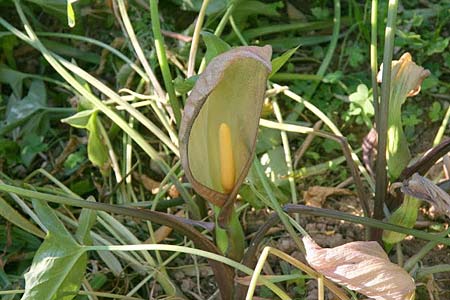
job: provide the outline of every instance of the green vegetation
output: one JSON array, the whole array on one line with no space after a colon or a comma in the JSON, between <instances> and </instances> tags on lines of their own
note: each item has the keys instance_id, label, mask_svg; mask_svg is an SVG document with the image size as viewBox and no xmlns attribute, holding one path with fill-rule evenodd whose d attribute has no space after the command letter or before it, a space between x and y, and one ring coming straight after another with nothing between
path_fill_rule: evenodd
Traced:
<instances>
[{"instance_id":1,"label":"green vegetation","mask_svg":"<svg viewBox=\"0 0 450 300\"><path fill-rule=\"evenodd\" d=\"M411 296L411 277L416 283L416 299L447 299L450 262L448 258L450 205L448 169L450 102L449 1L231 0L0 0L0 300L199 299L251 299L256 296L271 299L326 299L329 292L339 299L385 296L380 290L359 288L357 280L348 277L345 288L332 282L334 276L320 270L320 255L310 252L318 236L341 236L335 246L357 240L377 240L395 265L383 257L387 274L399 282L389 290ZM302 255L319 257L314 270L297 259ZM360 250L361 257L380 259L378 247L371 254ZM447 258L441 261L423 259L434 255ZM284 239L290 246L281 250ZM309 188L321 186L322 192ZM309 283L317 281L317 290Z\"/></svg>"}]
</instances>

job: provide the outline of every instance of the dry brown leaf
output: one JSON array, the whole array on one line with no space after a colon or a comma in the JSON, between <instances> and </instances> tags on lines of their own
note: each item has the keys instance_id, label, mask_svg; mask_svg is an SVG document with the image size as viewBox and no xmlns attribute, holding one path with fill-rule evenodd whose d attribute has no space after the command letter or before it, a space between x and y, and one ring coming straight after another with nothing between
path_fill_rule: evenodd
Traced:
<instances>
[{"instance_id":1,"label":"dry brown leaf","mask_svg":"<svg viewBox=\"0 0 450 300\"><path fill-rule=\"evenodd\" d=\"M415 173L409 180L405 182L401 188L402 192L413 197L424 200L431 204L436 208L438 212L442 213L450 217L450 195L428 179L419 175L418 173Z\"/></svg>"},{"instance_id":2,"label":"dry brown leaf","mask_svg":"<svg viewBox=\"0 0 450 300\"><path fill-rule=\"evenodd\" d=\"M133 172L133 177L141 182L145 189L146 189L152 193L152 194L156 194L160 191L159 190L161 183L151 178L144 174L140 174L136 172Z\"/></svg>"},{"instance_id":3,"label":"dry brown leaf","mask_svg":"<svg viewBox=\"0 0 450 300\"><path fill-rule=\"evenodd\" d=\"M312 267L329 279L350 289L377 300L410 300L414 299L415 289L414 279L403 269L397 265L390 262L388 256L377 242L353 242L332 248L322 248L318 245L309 237L305 237L303 240L306 250L306 260Z\"/></svg>"},{"instance_id":4,"label":"dry brown leaf","mask_svg":"<svg viewBox=\"0 0 450 300\"><path fill-rule=\"evenodd\" d=\"M309 188L308 189L304 194L304 198L306 205L314 207L322 207L322 206L325 201L327 197L334 195L340 195L338 196L347 195L352 195L353 193L349 190L347 189L331 187L314 186Z\"/></svg>"},{"instance_id":5,"label":"dry brown leaf","mask_svg":"<svg viewBox=\"0 0 450 300\"><path fill-rule=\"evenodd\" d=\"M151 237L144 242L145 243L159 243L166 239L172 232L173 230L173 228L166 226L160 226L154 233L154 241ZM179 217L184 217L184 210L179 210L175 215Z\"/></svg>"}]
</instances>

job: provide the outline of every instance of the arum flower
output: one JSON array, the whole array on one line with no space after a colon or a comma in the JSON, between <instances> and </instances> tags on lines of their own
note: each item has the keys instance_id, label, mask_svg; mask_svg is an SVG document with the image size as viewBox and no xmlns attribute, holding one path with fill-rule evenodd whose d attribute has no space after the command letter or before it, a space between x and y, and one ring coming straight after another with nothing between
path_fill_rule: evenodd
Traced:
<instances>
[{"instance_id":1,"label":"arum flower","mask_svg":"<svg viewBox=\"0 0 450 300\"><path fill-rule=\"evenodd\" d=\"M403 269L397 265L390 262L385 252L377 242L353 242L332 248L322 248L318 245L308 236L303 239L306 251L306 260L314 269L332 281L351 289L376 300L410 300L414 299L415 291L415 285L413 280L409 274Z\"/></svg>"},{"instance_id":2,"label":"arum flower","mask_svg":"<svg viewBox=\"0 0 450 300\"><path fill-rule=\"evenodd\" d=\"M414 63L410 54L405 52L398 61L392 61L391 84L388 119L387 144L386 150L388 170L390 177L394 179L398 178L403 170L411 160L411 156L406 138L403 130L401 116L401 108L407 97L411 97L417 95L420 91L423 80L430 75L429 71ZM413 197L406 197L401 206L390 216L389 221L390 223L411 228L413 227L417 218L417 211L420 205L420 200ZM406 235L389 231L383 231L383 241L388 244L394 244L402 240ZM382 69L382 65L378 76L378 81L382 82Z\"/></svg>"},{"instance_id":3,"label":"arum flower","mask_svg":"<svg viewBox=\"0 0 450 300\"><path fill-rule=\"evenodd\" d=\"M387 149L387 163L390 176L394 179L398 177L411 160L411 156L402 126L401 115L401 108L407 97L411 97L416 95L420 92L422 83L425 78L430 75L431 72L414 63L410 54L405 52L398 61L392 61L391 84L390 98L389 103L388 126ZM378 82L382 82L382 76L383 64L377 77Z\"/></svg>"},{"instance_id":4,"label":"arum flower","mask_svg":"<svg viewBox=\"0 0 450 300\"><path fill-rule=\"evenodd\" d=\"M259 120L264 98L267 78L271 70L270 56L272 51L270 46L261 47L247 46L233 49L214 58L199 77L186 103L180 129L180 154L182 163L186 176L198 194L217 206L222 207L228 199L234 200L239 188L247 174L254 154Z\"/></svg>"}]
</instances>

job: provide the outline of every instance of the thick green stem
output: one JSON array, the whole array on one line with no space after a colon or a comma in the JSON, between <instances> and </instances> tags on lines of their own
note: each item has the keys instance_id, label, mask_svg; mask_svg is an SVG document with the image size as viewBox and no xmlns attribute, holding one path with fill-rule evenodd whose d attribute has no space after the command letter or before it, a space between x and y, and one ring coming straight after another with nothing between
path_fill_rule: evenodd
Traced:
<instances>
[{"instance_id":1,"label":"thick green stem","mask_svg":"<svg viewBox=\"0 0 450 300\"><path fill-rule=\"evenodd\" d=\"M378 140L377 152L376 179L374 213L374 219L382 219L384 214L383 209L387 193L387 187L386 156L387 133L388 123L388 113L391 85L391 71L393 51L394 46L395 28L398 4L398 0L390 0L389 2L387 24L385 34L385 46L384 51L382 80L381 93L381 99L379 107L379 124L377 124Z\"/></svg>"},{"instance_id":2,"label":"thick green stem","mask_svg":"<svg viewBox=\"0 0 450 300\"><path fill-rule=\"evenodd\" d=\"M227 229L221 228L216 221L215 233L216 243L221 252L228 257L236 261L241 261L244 254L245 248L245 237L242 226L239 220L239 214L234 209L231 214L230 221ZM220 207L214 207L215 215L218 216L220 212Z\"/></svg>"}]
</instances>

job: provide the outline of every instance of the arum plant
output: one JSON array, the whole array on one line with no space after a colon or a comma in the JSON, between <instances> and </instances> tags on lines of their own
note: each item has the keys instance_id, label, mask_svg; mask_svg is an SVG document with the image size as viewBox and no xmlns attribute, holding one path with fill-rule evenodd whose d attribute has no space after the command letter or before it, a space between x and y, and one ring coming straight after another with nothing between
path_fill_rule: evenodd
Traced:
<instances>
[{"instance_id":1,"label":"arum plant","mask_svg":"<svg viewBox=\"0 0 450 300\"><path fill-rule=\"evenodd\" d=\"M409 53L404 53L398 61L392 61L391 82L391 87L388 118L387 145L386 152L388 171L391 181L397 179L411 160L411 156L405 134L403 130L401 116L401 109L403 104L407 98L417 95L420 91L422 82L431 72L414 63ZM391 216L389 220L391 223L411 228L415 223L417 216L417 211L421 201L411 196L406 196L401 206ZM383 234L383 239L386 243L391 244L397 243L404 238L403 234L394 233L386 230ZM382 71L383 65L378 75L378 81L382 82Z\"/></svg>"},{"instance_id":2,"label":"arum plant","mask_svg":"<svg viewBox=\"0 0 450 300\"><path fill-rule=\"evenodd\" d=\"M231 258L238 260L242 258L244 247L244 234L237 215L234 209L234 203L240 187L248 172L254 155L260 114L262 109L267 79L271 71L270 59L272 51L270 46L260 47L246 46L232 49L212 59L204 71L199 77L186 103L180 129L180 157L187 178L196 192L208 201L215 207L216 219L220 224L216 231L216 238L219 248Z\"/></svg>"},{"instance_id":3,"label":"arum plant","mask_svg":"<svg viewBox=\"0 0 450 300\"><path fill-rule=\"evenodd\" d=\"M388 119L387 159L388 171L391 179L396 179L411 160L411 156L403 129L401 117L401 109L407 98L415 96L420 92L422 83L425 78L430 75L430 72L412 61L412 57L409 53L405 53L396 61L392 61L391 82L391 88L389 108ZM377 77L378 82L382 82L382 74L383 64Z\"/></svg>"}]
</instances>

